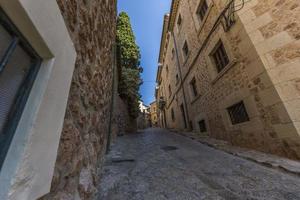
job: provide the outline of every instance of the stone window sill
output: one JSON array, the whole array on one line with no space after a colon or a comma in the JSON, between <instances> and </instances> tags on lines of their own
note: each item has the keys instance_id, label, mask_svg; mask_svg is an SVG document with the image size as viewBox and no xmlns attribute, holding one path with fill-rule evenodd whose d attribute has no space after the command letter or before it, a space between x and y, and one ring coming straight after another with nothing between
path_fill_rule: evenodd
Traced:
<instances>
[{"instance_id":1,"label":"stone window sill","mask_svg":"<svg viewBox=\"0 0 300 200\"><path fill-rule=\"evenodd\" d=\"M218 83L218 80L222 78L231 68L237 64L237 60L235 59L233 59L222 71L218 73L216 77L213 79L211 83L214 85L217 81Z\"/></svg>"}]
</instances>

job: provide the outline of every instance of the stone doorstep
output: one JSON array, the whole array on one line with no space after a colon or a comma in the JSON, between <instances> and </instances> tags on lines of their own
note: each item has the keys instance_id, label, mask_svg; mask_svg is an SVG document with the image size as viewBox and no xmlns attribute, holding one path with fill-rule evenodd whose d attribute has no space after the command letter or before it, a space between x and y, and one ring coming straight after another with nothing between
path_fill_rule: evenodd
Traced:
<instances>
[{"instance_id":1,"label":"stone doorstep","mask_svg":"<svg viewBox=\"0 0 300 200\"><path fill-rule=\"evenodd\" d=\"M189 138L216 149L221 150L232 155L240 157L267 167L281 170L295 175L300 176L300 162L296 161L270 154L264 153L258 151L252 150L246 148L236 147L229 144L228 142L211 138L207 136L199 136L199 134L191 132L181 132L174 130L170 130L175 133Z\"/></svg>"}]
</instances>

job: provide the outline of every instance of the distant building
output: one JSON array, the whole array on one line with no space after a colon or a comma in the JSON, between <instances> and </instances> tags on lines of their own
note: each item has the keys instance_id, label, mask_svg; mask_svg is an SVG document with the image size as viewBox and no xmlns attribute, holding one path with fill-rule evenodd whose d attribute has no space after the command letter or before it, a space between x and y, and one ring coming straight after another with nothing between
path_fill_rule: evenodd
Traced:
<instances>
[{"instance_id":1,"label":"distant building","mask_svg":"<svg viewBox=\"0 0 300 200\"><path fill-rule=\"evenodd\" d=\"M160 126L173 129L192 131L215 138L229 141L234 145L251 148L287 157L300 159L300 79L300 56L299 52L300 46L300 13L298 0L280 1L252 0L248 1L242 0L229 1L221 0L173 0L170 14L165 16L161 44L157 80L156 98L160 109L158 113Z\"/></svg>"},{"instance_id":2,"label":"distant building","mask_svg":"<svg viewBox=\"0 0 300 200\"><path fill-rule=\"evenodd\" d=\"M140 113L137 120L138 129L145 129L150 127L151 125L151 124L150 107L145 105L141 100L140 103L140 107L139 105L140 111Z\"/></svg>"},{"instance_id":3,"label":"distant building","mask_svg":"<svg viewBox=\"0 0 300 200\"><path fill-rule=\"evenodd\" d=\"M158 118L157 111L157 107L156 100L154 103L153 101L150 105L150 111L151 119L151 123L153 127L157 127L158 125Z\"/></svg>"}]
</instances>

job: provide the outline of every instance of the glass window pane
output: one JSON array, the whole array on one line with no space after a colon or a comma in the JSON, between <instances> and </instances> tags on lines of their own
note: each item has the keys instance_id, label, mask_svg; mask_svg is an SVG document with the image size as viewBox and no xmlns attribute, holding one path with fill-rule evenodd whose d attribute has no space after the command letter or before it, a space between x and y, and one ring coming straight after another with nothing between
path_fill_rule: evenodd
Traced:
<instances>
[{"instance_id":1,"label":"glass window pane","mask_svg":"<svg viewBox=\"0 0 300 200\"><path fill-rule=\"evenodd\" d=\"M0 133L3 134L3 129L8 119L9 114L15 103L16 97L18 93L19 89L23 82L28 72L31 65L31 57L18 45L13 54L10 58L8 64L0 75Z\"/></svg>"},{"instance_id":2,"label":"glass window pane","mask_svg":"<svg viewBox=\"0 0 300 200\"><path fill-rule=\"evenodd\" d=\"M9 46L12 41L12 36L6 31L2 25L0 25L0 60L1 60Z\"/></svg>"}]
</instances>

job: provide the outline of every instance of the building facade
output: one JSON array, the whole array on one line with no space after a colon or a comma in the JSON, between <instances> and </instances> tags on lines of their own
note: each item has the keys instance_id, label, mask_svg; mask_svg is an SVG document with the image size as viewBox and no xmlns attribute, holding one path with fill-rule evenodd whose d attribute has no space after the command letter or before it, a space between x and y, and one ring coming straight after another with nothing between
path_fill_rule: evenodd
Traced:
<instances>
[{"instance_id":1,"label":"building facade","mask_svg":"<svg viewBox=\"0 0 300 200\"><path fill-rule=\"evenodd\" d=\"M137 119L137 123L138 129L145 129L150 127L151 126L151 122L150 107L146 105L141 101L140 100L140 105L139 107L140 111L139 115Z\"/></svg>"},{"instance_id":2,"label":"building facade","mask_svg":"<svg viewBox=\"0 0 300 200\"><path fill-rule=\"evenodd\" d=\"M116 0L87 1L77 0L70 1L56 0L0 0L0 50L1 64L0 71L1 92L0 102L0 199L23 200L46 199L92 199L97 191L96 186L103 158L112 130L111 124L113 115L112 111L114 95L115 53L114 48L116 28Z\"/></svg>"},{"instance_id":3,"label":"building facade","mask_svg":"<svg viewBox=\"0 0 300 200\"><path fill-rule=\"evenodd\" d=\"M150 109L151 123L152 127L157 127L158 125L158 120L157 109L157 105L156 101L152 102L150 105Z\"/></svg>"},{"instance_id":4,"label":"building facade","mask_svg":"<svg viewBox=\"0 0 300 200\"><path fill-rule=\"evenodd\" d=\"M211 137L228 141L234 145L255 149L295 159L300 159L300 91L299 87L300 69L300 56L299 52L300 44L300 6L297 0L284 1L266 0L232 0L228 1L218 0L173 0L170 14L165 16L161 44L157 80L156 96L159 108L159 122L161 126L172 129L194 131Z\"/></svg>"}]
</instances>

